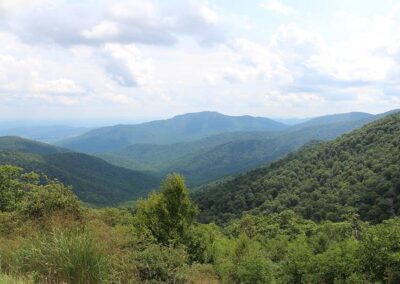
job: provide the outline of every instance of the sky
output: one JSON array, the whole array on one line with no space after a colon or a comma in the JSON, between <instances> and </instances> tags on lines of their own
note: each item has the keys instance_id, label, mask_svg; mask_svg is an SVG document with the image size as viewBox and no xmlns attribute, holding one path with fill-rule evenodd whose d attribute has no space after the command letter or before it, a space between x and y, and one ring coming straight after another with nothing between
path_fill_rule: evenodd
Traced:
<instances>
[{"instance_id":1,"label":"sky","mask_svg":"<svg viewBox=\"0 0 400 284\"><path fill-rule=\"evenodd\" d=\"M47 120L51 121L70 120L86 120L121 121L168 117L178 114L208 110L233 115L250 115L270 117L309 117L333 113L356 111L378 113L400 107L400 3L396 1L354 0L305 1L285 0L211 0L207 1L175 0L0 0L0 120Z\"/></svg>"}]
</instances>

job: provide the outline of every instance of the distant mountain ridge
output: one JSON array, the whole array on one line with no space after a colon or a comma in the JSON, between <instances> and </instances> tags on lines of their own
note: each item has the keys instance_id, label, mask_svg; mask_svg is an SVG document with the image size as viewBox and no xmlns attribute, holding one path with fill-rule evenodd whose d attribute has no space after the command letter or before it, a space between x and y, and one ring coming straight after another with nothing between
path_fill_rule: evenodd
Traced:
<instances>
[{"instance_id":1,"label":"distant mountain ridge","mask_svg":"<svg viewBox=\"0 0 400 284\"><path fill-rule=\"evenodd\" d=\"M202 112L198 113L192 113L176 116L170 119L154 121L135 125L119 125L95 129L78 137L62 141L58 144L70 149L87 153L98 153L111 151L134 144L169 144L192 141L213 135L227 132L246 131L279 131L287 128L287 125L280 123L268 118L247 116L229 116L221 114L217 112Z\"/></svg>"},{"instance_id":2,"label":"distant mountain ridge","mask_svg":"<svg viewBox=\"0 0 400 284\"><path fill-rule=\"evenodd\" d=\"M355 121L365 119L373 118L375 116L372 114L361 112L350 112L348 113L343 113L328 115L321 116L313 118L301 123L293 125L290 129L302 129L308 127L334 123L343 123L351 121Z\"/></svg>"},{"instance_id":3,"label":"distant mountain ridge","mask_svg":"<svg viewBox=\"0 0 400 284\"><path fill-rule=\"evenodd\" d=\"M331 140L343 134L360 127L369 122L385 116L387 113L375 115L353 112L319 117L298 125L288 127L281 131L230 132L207 137L199 140L166 145L144 144L136 144L98 155L113 164L137 170L149 170L162 177L169 172L176 171L184 174L189 185L199 185L225 176L239 173L273 161L299 148L313 140Z\"/></svg>"}]
</instances>

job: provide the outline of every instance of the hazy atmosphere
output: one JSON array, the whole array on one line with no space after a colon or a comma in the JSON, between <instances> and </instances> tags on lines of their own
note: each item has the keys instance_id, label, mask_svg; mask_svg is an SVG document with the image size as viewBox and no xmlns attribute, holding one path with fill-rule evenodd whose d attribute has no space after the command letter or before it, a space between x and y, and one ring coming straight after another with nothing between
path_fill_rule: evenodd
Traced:
<instances>
[{"instance_id":1,"label":"hazy atmosphere","mask_svg":"<svg viewBox=\"0 0 400 284\"><path fill-rule=\"evenodd\" d=\"M205 110L213 110L232 115L246 114L273 117L310 117L324 114L353 111L382 112L400 106L400 60L400 6L398 1L364 1L360 0L306 1L275 0L257 1L174 1L41 0L0 0L0 117L7 120L42 119L50 118L60 121L86 120L88 125L99 119L105 122L134 122Z\"/></svg>"}]
</instances>

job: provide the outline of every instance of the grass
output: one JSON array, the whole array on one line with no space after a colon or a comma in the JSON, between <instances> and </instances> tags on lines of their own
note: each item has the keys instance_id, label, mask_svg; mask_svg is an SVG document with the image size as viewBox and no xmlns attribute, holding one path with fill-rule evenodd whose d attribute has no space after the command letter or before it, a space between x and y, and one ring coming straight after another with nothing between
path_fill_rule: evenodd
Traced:
<instances>
[{"instance_id":1,"label":"grass","mask_svg":"<svg viewBox=\"0 0 400 284\"><path fill-rule=\"evenodd\" d=\"M27 272L36 271L36 281L49 283L69 283L80 284L101 283L106 279L108 271L108 258L103 254L90 234L86 232L57 232L47 236L40 236L28 241L17 253L17 266L21 272Z\"/></svg>"}]
</instances>

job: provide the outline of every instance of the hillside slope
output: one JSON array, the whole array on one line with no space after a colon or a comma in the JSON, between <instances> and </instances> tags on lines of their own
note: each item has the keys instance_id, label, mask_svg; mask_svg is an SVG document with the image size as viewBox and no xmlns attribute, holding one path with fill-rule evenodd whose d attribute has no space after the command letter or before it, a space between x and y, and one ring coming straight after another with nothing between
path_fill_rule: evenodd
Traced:
<instances>
[{"instance_id":1,"label":"hillside slope","mask_svg":"<svg viewBox=\"0 0 400 284\"><path fill-rule=\"evenodd\" d=\"M72 186L75 193L84 201L96 205L111 205L128 200L146 196L148 192L159 184L159 179L149 174L115 166L108 163L102 159L84 154L71 152L62 152L62 149L50 145L16 137L0 137L0 165L8 164L22 167L30 171L34 171L43 173L52 178L56 178L68 185Z\"/></svg>"},{"instance_id":2,"label":"hillside slope","mask_svg":"<svg viewBox=\"0 0 400 284\"><path fill-rule=\"evenodd\" d=\"M278 134L275 132L253 131L255 132L230 132L211 136L194 141L170 144L166 145L148 144L135 144L108 153L97 155L112 163L134 169L145 169L157 172L162 172L178 170L179 166L178 165L192 159L194 157L205 153L216 147L230 142L257 139L265 139L273 137Z\"/></svg>"},{"instance_id":3,"label":"hillside slope","mask_svg":"<svg viewBox=\"0 0 400 284\"><path fill-rule=\"evenodd\" d=\"M214 112L201 112L176 116L170 119L156 121L135 125L120 125L109 127L98 128L78 137L60 142L61 145L74 150L87 153L99 153L111 151L134 144L169 144L188 141L192 141L209 136L226 132L243 131L279 131L288 127L283 124L267 118L246 116L229 116Z\"/></svg>"},{"instance_id":4,"label":"hillside slope","mask_svg":"<svg viewBox=\"0 0 400 284\"><path fill-rule=\"evenodd\" d=\"M400 114L394 114L365 126L348 134L344 135L333 141L314 146L307 147L265 167L249 172L229 181L215 184L194 194L194 198L198 203L201 210L201 220L206 221L214 220L222 222L238 216L247 211L253 211L265 214L282 211L290 208L307 218L315 220L340 220L347 214L355 211L365 220L376 222L400 214Z\"/></svg>"},{"instance_id":5,"label":"hillside slope","mask_svg":"<svg viewBox=\"0 0 400 284\"><path fill-rule=\"evenodd\" d=\"M68 152L68 150L63 148L58 147L48 144L19 137L15 136L4 136L0 138L0 151L16 151L44 155L64 152Z\"/></svg>"}]
</instances>

